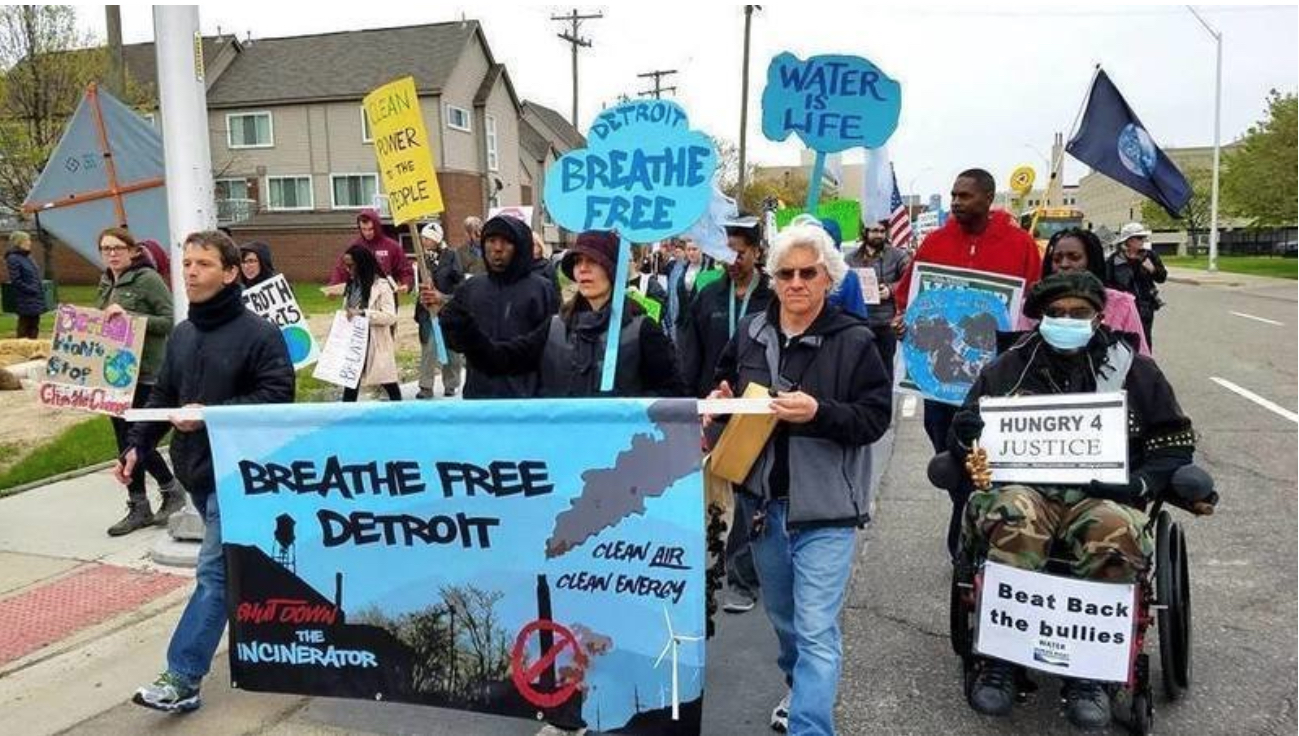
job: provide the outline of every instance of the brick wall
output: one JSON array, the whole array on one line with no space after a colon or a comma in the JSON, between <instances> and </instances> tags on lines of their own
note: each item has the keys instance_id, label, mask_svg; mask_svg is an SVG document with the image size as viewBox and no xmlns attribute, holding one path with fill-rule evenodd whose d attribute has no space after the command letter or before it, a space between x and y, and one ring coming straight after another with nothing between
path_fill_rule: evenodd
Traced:
<instances>
[{"instance_id":1,"label":"brick wall","mask_svg":"<svg viewBox=\"0 0 1299 736\"><path fill-rule=\"evenodd\" d=\"M484 179L481 175L462 172L439 172L438 178L445 208L442 218L445 233L450 243L458 244L463 243L466 237L463 226L464 218L471 216L484 218L486 214L483 184Z\"/></svg>"},{"instance_id":2,"label":"brick wall","mask_svg":"<svg viewBox=\"0 0 1299 736\"><path fill-rule=\"evenodd\" d=\"M270 247L275 268L286 275L291 281L326 282L339 256L357 236L356 229L247 230L232 226L231 233L236 242L241 244L253 241L266 242Z\"/></svg>"}]
</instances>

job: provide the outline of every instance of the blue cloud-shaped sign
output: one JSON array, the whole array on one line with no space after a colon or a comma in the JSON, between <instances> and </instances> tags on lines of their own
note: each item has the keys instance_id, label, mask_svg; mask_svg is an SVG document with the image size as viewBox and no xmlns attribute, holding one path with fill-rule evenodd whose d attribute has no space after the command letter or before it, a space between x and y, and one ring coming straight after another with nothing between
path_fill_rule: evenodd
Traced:
<instances>
[{"instance_id":1,"label":"blue cloud-shaped sign","mask_svg":"<svg viewBox=\"0 0 1299 736\"><path fill-rule=\"evenodd\" d=\"M877 148L885 143L897 127L901 106L901 86L868 60L858 57L842 55L813 56L804 61L787 52L775 56L769 66L762 101L764 136L774 141L782 141L794 132L808 148L827 154L857 147Z\"/></svg>"},{"instance_id":2,"label":"blue cloud-shaped sign","mask_svg":"<svg viewBox=\"0 0 1299 736\"><path fill-rule=\"evenodd\" d=\"M544 200L552 219L574 233L590 230L615 231L630 242L650 242L687 231L704 213L712 196L712 181L718 158L711 139L702 132L690 129L684 109L667 100L641 100L625 103L599 113L588 132L589 147L568 152L550 167L545 177Z\"/></svg>"}]
</instances>

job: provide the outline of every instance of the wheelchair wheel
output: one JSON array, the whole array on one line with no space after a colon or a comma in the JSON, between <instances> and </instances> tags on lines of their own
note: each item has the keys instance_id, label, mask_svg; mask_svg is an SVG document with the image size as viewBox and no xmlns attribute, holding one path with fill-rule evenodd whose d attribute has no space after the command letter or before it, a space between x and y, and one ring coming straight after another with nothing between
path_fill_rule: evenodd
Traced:
<instances>
[{"instance_id":1,"label":"wheelchair wheel","mask_svg":"<svg viewBox=\"0 0 1299 736\"><path fill-rule=\"evenodd\" d=\"M968 563L961 561L954 564L949 595L949 631L951 644L955 654L963 659L967 660L971 657L973 642L974 610L964 602L964 594L973 580Z\"/></svg>"},{"instance_id":2,"label":"wheelchair wheel","mask_svg":"<svg viewBox=\"0 0 1299 736\"><path fill-rule=\"evenodd\" d=\"M1155 543L1155 574L1156 602L1160 607L1157 614L1160 647L1161 677L1166 695L1170 701L1178 700L1191 683L1191 657L1190 598L1185 539L1181 530L1167 512L1161 512L1156 522Z\"/></svg>"}]
</instances>

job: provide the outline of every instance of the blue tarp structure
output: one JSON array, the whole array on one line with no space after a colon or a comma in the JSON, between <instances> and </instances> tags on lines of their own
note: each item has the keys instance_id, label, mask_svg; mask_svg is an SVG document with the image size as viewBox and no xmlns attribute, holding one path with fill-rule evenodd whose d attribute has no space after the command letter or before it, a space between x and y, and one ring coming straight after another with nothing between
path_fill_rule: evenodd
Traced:
<instances>
[{"instance_id":1,"label":"blue tarp structure","mask_svg":"<svg viewBox=\"0 0 1299 736\"><path fill-rule=\"evenodd\" d=\"M104 227L127 226L137 240L153 239L167 247L169 240L163 147L160 133L136 112L92 83L84 94L43 172L27 197L23 210L39 214L40 225L94 264L99 264L96 237Z\"/></svg>"}]
</instances>

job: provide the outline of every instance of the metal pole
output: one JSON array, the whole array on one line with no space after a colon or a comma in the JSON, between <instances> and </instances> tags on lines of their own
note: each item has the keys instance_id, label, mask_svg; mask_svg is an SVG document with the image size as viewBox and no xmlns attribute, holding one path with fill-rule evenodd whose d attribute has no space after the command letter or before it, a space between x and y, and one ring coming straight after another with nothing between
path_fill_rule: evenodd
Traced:
<instances>
[{"instance_id":1,"label":"metal pole","mask_svg":"<svg viewBox=\"0 0 1299 736\"><path fill-rule=\"evenodd\" d=\"M153 7L160 110L163 135L171 258L172 283L179 287L184 284L182 244L187 235L194 232L214 229L216 224L201 38L199 31L198 6L174 6L161 5ZM175 319L178 323L187 318L188 300L184 288L176 288L173 293L175 305Z\"/></svg>"},{"instance_id":2,"label":"metal pole","mask_svg":"<svg viewBox=\"0 0 1299 736\"><path fill-rule=\"evenodd\" d=\"M1187 5L1188 9L1215 40L1216 50L1213 162L1211 193L1211 212L1208 272L1217 272L1219 230L1218 224L1219 210L1220 136L1221 87L1222 69L1222 33L1211 27L1192 6Z\"/></svg>"},{"instance_id":3,"label":"metal pole","mask_svg":"<svg viewBox=\"0 0 1299 736\"><path fill-rule=\"evenodd\" d=\"M745 5L745 20L744 43L742 70L742 94L741 101L739 143L739 167L736 200L743 208L743 195L746 183L747 102L748 98L751 18L754 6Z\"/></svg>"}]
</instances>

